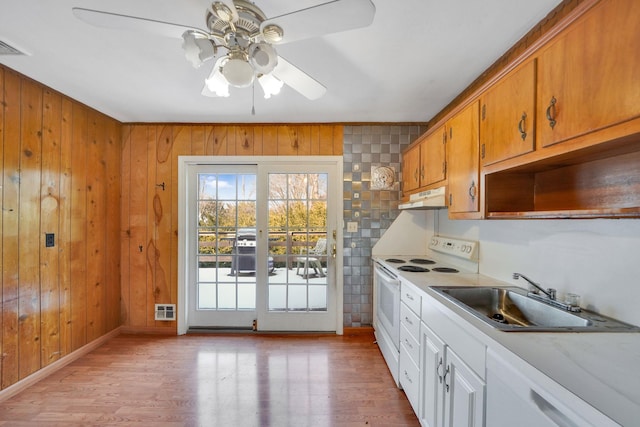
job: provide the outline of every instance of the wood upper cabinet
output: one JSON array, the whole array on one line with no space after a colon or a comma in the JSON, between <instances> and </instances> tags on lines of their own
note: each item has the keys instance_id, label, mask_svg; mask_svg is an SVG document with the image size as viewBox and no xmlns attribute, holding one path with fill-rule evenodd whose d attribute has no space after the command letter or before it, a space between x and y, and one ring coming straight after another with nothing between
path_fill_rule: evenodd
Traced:
<instances>
[{"instance_id":1,"label":"wood upper cabinet","mask_svg":"<svg viewBox=\"0 0 640 427\"><path fill-rule=\"evenodd\" d=\"M484 166L527 153L533 151L535 147L535 81L536 65L535 60L531 60L512 71L481 96L480 138L482 165Z\"/></svg>"},{"instance_id":2,"label":"wood upper cabinet","mask_svg":"<svg viewBox=\"0 0 640 427\"><path fill-rule=\"evenodd\" d=\"M480 209L479 199L480 195L479 172L479 102L475 101L448 121L446 125L448 140L448 192L449 216L454 218L477 217L477 215L467 215L471 213L477 214Z\"/></svg>"},{"instance_id":3,"label":"wood upper cabinet","mask_svg":"<svg viewBox=\"0 0 640 427\"><path fill-rule=\"evenodd\" d=\"M403 193L406 194L410 191L417 189L420 185L420 145L418 143L403 153L402 160L402 171Z\"/></svg>"},{"instance_id":4,"label":"wood upper cabinet","mask_svg":"<svg viewBox=\"0 0 640 427\"><path fill-rule=\"evenodd\" d=\"M626 121L640 116L640 8L640 2L636 0L602 1L542 49L538 57L538 113L537 136L541 147L549 146L562 141Z\"/></svg>"},{"instance_id":5,"label":"wood upper cabinet","mask_svg":"<svg viewBox=\"0 0 640 427\"><path fill-rule=\"evenodd\" d=\"M426 136L420 144L421 148L420 181L420 187L437 183L445 180L447 167L446 158L446 142L445 127L443 126Z\"/></svg>"},{"instance_id":6,"label":"wood upper cabinet","mask_svg":"<svg viewBox=\"0 0 640 427\"><path fill-rule=\"evenodd\" d=\"M403 153L402 163L403 191L406 195L407 193L422 187L440 183L444 184L447 166L446 161L446 147L445 126L441 127L422 136L420 140Z\"/></svg>"}]
</instances>

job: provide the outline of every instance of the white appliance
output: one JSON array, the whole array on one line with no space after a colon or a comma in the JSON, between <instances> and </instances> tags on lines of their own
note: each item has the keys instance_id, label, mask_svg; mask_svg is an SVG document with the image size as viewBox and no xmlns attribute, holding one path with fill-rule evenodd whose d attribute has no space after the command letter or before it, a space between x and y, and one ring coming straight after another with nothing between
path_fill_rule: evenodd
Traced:
<instances>
[{"instance_id":1,"label":"white appliance","mask_svg":"<svg viewBox=\"0 0 640 427\"><path fill-rule=\"evenodd\" d=\"M446 208L446 202L445 198L446 188L444 186L433 189L424 191L410 195L408 203L401 204L397 207L400 209L431 209Z\"/></svg>"},{"instance_id":2,"label":"white appliance","mask_svg":"<svg viewBox=\"0 0 640 427\"><path fill-rule=\"evenodd\" d=\"M429 251L425 254L413 256L396 255L376 256L374 260L374 303L373 324L377 343L395 381L399 388L400 314L400 291L402 277L411 277L412 282L418 282L428 285L436 285L441 284L452 275L461 274L478 274L478 242L457 239L440 236L433 236L429 243Z\"/></svg>"},{"instance_id":3,"label":"white appliance","mask_svg":"<svg viewBox=\"0 0 640 427\"><path fill-rule=\"evenodd\" d=\"M374 289L374 299L376 299L374 313L374 325L376 340L381 351L389 367L394 380L400 388L398 373L399 369L400 317L400 282L397 275L380 263L375 262Z\"/></svg>"}]
</instances>

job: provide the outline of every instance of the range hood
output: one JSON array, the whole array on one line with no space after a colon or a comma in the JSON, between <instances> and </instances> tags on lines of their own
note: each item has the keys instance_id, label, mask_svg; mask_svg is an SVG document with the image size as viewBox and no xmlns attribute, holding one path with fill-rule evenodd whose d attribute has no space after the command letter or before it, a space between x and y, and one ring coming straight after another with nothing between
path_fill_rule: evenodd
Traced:
<instances>
[{"instance_id":1,"label":"range hood","mask_svg":"<svg viewBox=\"0 0 640 427\"><path fill-rule=\"evenodd\" d=\"M446 208L445 195L445 186L417 193L411 195L408 203L399 204L399 209L433 209Z\"/></svg>"}]
</instances>

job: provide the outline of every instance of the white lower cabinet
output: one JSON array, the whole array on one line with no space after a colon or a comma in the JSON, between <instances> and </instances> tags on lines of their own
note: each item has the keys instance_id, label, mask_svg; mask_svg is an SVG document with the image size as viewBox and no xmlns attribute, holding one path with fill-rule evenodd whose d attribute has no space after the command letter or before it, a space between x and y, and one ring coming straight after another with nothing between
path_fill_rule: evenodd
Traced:
<instances>
[{"instance_id":1,"label":"white lower cabinet","mask_svg":"<svg viewBox=\"0 0 640 427\"><path fill-rule=\"evenodd\" d=\"M400 350L399 373L399 381L415 413L418 414L420 406L420 347L420 317L421 297L417 291L401 283L400 331Z\"/></svg>"},{"instance_id":2,"label":"white lower cabinet","mask_svg":"<svg viewBox=\"0 0 640 427\"><path fill-rule=\"evenodd\" d=\"M419 416L421 424L426 427L455 426L475 427L484 426L485 382L438 336L423 322L421 328L421 346L422 354L421 387L422 395Z\"/></svg>"}]
</instances>

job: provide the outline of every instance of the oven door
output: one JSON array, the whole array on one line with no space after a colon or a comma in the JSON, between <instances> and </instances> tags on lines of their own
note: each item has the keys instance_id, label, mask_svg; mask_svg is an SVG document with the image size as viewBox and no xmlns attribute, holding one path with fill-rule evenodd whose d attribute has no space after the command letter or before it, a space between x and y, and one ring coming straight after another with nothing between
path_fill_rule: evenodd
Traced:
<instances>
[{"instance_id":1,"label":"oven door","mask_svg":"<svg viewBox=\"0 0 640 427\"><path fill-rule=\"evenodd\" d=\"M375 268L376 282L376 327L384 329L384 332L388 335L397 351L399 351L399 342L400 326L399 324L400 316L399 312L400 308L400 282L397 277L390 272L382 265L376 264Z\"/></svg>"}]
</instances>

